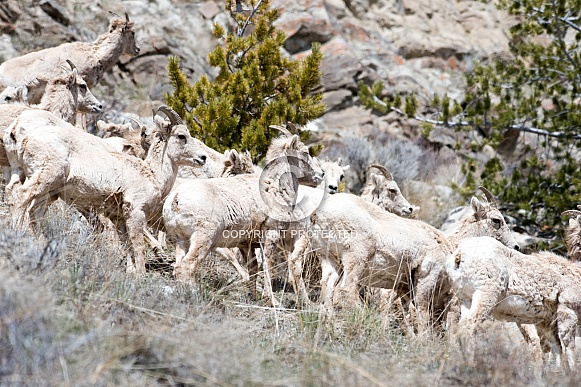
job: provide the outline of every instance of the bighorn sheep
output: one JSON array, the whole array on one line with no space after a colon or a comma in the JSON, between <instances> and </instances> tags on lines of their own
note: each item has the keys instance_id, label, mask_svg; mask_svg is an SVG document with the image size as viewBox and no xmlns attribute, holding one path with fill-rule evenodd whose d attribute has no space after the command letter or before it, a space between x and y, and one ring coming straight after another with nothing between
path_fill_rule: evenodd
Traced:
<instances>
[{"instance_id":1,"label":"bighorn sheep","mask_svg":"<svg viewBox=\"0 0 581 387\"><path fill-rule=\"evenodd\" d=\"M395 214L399 216L407 216L413 213L413 207L402 194L392 175L386 167L376 164L369 165L370 172L363 190L362 198L377 205L384 210ZM300 224L294 234L302 236L294 242L294 247L288 259L291 270L291 281L296 292L301 295L304 301L309 301L307 290L302 276L304 261L304 256L309 246L309 240L305 235L308 229L308 224ZM371 168L377 168L381 173L381 175L371 173ZM320 204L323 195L319 194L321 199L315 203Z\"/></svg>"},{"instance_id":2,"label":"bighorn sheep","mask_svg":"<svg viewBox=\"0 0 581 387\"><path fill-rule=\"evenodd\" d=\"M93 87L98 84L103 74L111 69L123 54L137 55L140 50L135 40L134 23L130 22L126 13L126 20L118 19L111 20L108 32L99 36L94 42L72 42L30 53L5 61L0 66L0 91L10 86L24 86L28 88L28 102L33 103L39 103L45 88L56 69L64 65L66 60L70 60L78 66L79 73L86 81L89 88Z\"/></svg>"},{"instance_id":3,"label":"bighorn sheep","mask_svg":"<svg viewBox=\"0 0 581 387\"><path fill-rule=\"evenodd\" d=\"M475 237L462 240L456 250L446 259L446 269L454 291L461 304L461 313L460 326L473 333L477 325L492 315L497 320L511 321L521 324L534 324L544 347L550 346L552 351L560 356L563 352L566 356L565 366L571 368L575 365L574 352L575 334L581 312L581 268L560 256L548 252L526 255L508 248L495 239L488 237Z\"/></svg>"},{"instance_id":4,"label":"bighorn sheep","mask_svg":"<svg viewBox=\"0 0 581 387\"><path fill-rule=\"evenodd\" d=\"M198 266L211 250L217 247L239 247L248 259L251 282L251 292L256 293L257 262L254 258L254 251L260 244L266 232L270 214L279 213L279 209L265 207L265 203L284 202L287 198L276 192L281 198L269 198L269 189L272 182L293 172L292 168L302 172L302 180L316 185L322 180L322 171L309 154L308 149L300 140L298 135L291 133L286 128L277 127L284 135L273 140L266 156L268 161L277 160L270 169L266 169L267 178L251 175L241 175L228 178L198 179L184 181L166 198L163 209L163 217L168 236L176 240L176 256L175 271L176 277L182 280L191 280Z\"/></svg>"},{"instance_id":5,"label":"bighorn sheep","mask_svg":"<svg viewBox=\"0 0 581 387\"><path fill-rule=\"evenodd\" d=\"M335 162L325 159L321 164L321 168L324 173L324 179L317 188L299 185L297 193L296 206L303 209L305 217L292 222L271 220L268 224L271 232L267 233L264 243L264 258L263 263L265 273L272 278L275 267L279 268L283 266L285 261L288 265L286 273L290 278L296 294L300 294L308 301L307 291L302 278L297 283L293 274L292 264L297 267L293 271L302 273L303 261L288 261L289 255L295 248L307 226L308 217L327 196L337 193L345 173L351 166L342 166L342 159L340 158ZM267 296L276 304L270 281L266 280L262 293ZM284 259L279 259L281 254L277 254L278 247L282 247L284 254ZM269 189L276 190L280 189L274 181Z\"/></svg>"},{"instance_id":6,"label":"bighorn sheep","mask_svg":"<svg viewBox=\"0 0 581 387\"><path fill-rule=\"evenodd\" d=\"M440 231L421 221L403 218L383 210L359 197L347 194L337 194L329 197L321 204L312 218L311 242L320 257L323 272L322 285L322 296L326 306L359 303L359 289L362 285L396 290L399 296L410 295L419 309L420 318L426 323L430 302L433 297L435 310L443 310L448 300L448 285L444 275L444 260L452 251L454 246ZM477 235L492 235L512 248L519 248L502 216L496 208L473 197L471 202L474 213L471 220L464 223L456 235L468 235L471 231ZM340 271L340 264L344 270L340 283L336 286Z\"/></svg>"},{"instance_id":7,"label":"bighorn sheep","mask_svg":"<svg viewBox=\"0 0 581 387\"><path fill-rule=\"evenodd\" d=\"M74 124L77 112L94 114L101 111L102 105L94 96L88 88L86 83L79 74L73 63L69 61L70 70L64 74L54 78L49 81L40 104L36 105L14 104L0 105L0 166L9 167L10 165L3 141L3 138L7 128L17 120L27 122L28 127L67 123ZM5 169L4 174L5 182L9 182L9 171Z\"/></svg>"},{"instance_id":8,"label":"bighorn sheep","mask_svg":"<svg viewBox=\"0 0 581 387\"><path fill-rule=\"evenodd\" d=\"M155 222L160 214L163 201L170 191L176 177L179 165L203 165L207 156L202 150L201 142L193 138L177 113L162 105L159 110L167 115L173 125L169 128L156 131L153 135L152 143L145 161L127 155L111 153L100 138L78 130L49 126L28 134L18 158L27 177L22 186L16 186L13 192L6 192L11 197L13 217L21 222L31 215L36 219L43 214L49 204L57 197L83 211L93 210L108 217L117 227L121 237L128 237L133 260L128 258L128 272L145 273L145 262L143 234L147 222Z\"/></svg>"}]
</instances>

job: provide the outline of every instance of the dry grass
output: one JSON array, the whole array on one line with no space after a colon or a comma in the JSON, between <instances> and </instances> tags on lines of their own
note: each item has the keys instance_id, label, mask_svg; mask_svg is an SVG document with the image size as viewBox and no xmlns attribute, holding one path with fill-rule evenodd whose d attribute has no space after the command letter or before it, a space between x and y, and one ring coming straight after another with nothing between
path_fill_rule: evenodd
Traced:
<instances>
[{"instance_id":1,"label":"dry grass","mask_svg":"<svg viewBox=\"0 0 581 387\"><path fill-rule=\"evenodd\" d=\"M476 343L475 356L466 356L462 342L435 334L416 337L406 336L390 314L369 306L327 317L315 307L300 309L271 309L263 302L252 302L245 286L233 279L233 272L215 261L198 289L176 282L166 272L150 270L144 278L136 279L125 274L124 250L102 235L96 235L74 212L63 208L52 208L43 225L46 237L39 238L14 230L6 223L0 224L0 384L10 386L158 385L181 386L212 386L263 385L274 386L330 385L361 386L416 385L523 385L574 384L580 375L542 374L526 346L505 333L499 324L492 324ZM295 295L278 292L279 297L292 299Z\"/></svg>"}]
</instances>

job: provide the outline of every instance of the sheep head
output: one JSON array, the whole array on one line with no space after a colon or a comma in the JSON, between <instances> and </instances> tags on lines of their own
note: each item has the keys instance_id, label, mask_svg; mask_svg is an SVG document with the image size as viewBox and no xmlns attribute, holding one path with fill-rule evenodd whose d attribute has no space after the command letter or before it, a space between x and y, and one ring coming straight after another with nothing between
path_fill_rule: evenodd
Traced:
<instances>
[{"instance_id":1,"label":"sheep head","mask_svg":"<svg viewBox=\"0 0 581 387\"><path fill-rule=\"evenodd\" d=\"M109 26L109 34L120 34L123 41L123 48L122 53L134 56L140 52L140 48L137 43L135 38L134 23L129 21L128 15L126 12L125 16L125 20L121 19L112 19Z\"/></svg>"},{"instance_id":2,"label":"sheep head","mask_svg":"<svg viewBox=\"0 0 581 387\"><path fill-rule=\"evenodd\" d=\"M373 164L369 166L369 172L367 180L362 190L361 197L377 205L383 209L399 216L408 216L412 215L414 208L403 195L398 185L394 180L392 175L386 167L378 164ZM380 171L380 174L371 173L371 167Z\"/></svg>"},{"instance_id":3,"label":"sheep head","mask_svg":"<svg viewBox=\"0 0 581 387\"><path fill-rule=\"evenodd\" d=\"M184 124L180 116L172 109L164 105L159 107L157 112L166 115L170 122L170 125L164 126L158 126L158 130L153 135L153 141L149 151L148 158L162 145L164 155L166 155L177 165L182 165L200 167L204 165L207 158L207 155L204 149L205 145L200 141L192 137L188 129Z\"/></svg>"},{"instance_id":4,"label":"sheep head","mask_svg":"<svg viewBox=\"0 0 581 387\"><path fill-rule=\"evenodd\" d=\"M248 151L244 153L239 153L233 149L231 150L226 150L224 153L224 169L220 177L226 177L233 176L241 174L251 174L255 173L254 168L250 154Z\"/></svg>"},{"instance_id":5,"label":"sheep head","mask_svg":"<svg viewBox=\"0 0 581 387\"><path fill-rule=\"evenodd\" d=\"M581 211L577 210L567 210L560 215L565 216L572 216L569 220L569 226L566 231L566 235L565 238L568 249L568 255L570 259L574 262L581 261ZM581 205L577 207L581 209Z\"/></svg>"},{"instance_id":6,"label":"sheep head","mask_svg":"<svg viewBox=\"0 0 581 387\"><path fill-rule=\"evenodd\" d=\"M17 103L28 103L27 93L28 95L28 88L25 86L9 86L0 93L0 104Z\"/></svg>"},{"instance_id":7,"label":"sheep head","mask_svg":"<svg viewBox=\"0 0 581 387\"><path fill-rule=\"evenodd\" d=\"M342 161L340 157L337 162L333 162L327 159L324 160L321 165L322 169L324 172L324 177L323 186L324 190L330 194L334 194L339 192L339 188L340 184L344 177L344 173L351 167L349 165L341 166Z\"/></svg>"},{"instance_id":8,"label":"sheep head","mask_svg":"<svg viewBox=\"0 0 581 387\"><path fill-rule=\"evenodd\" d=\"M281 167L290 168L294 169L293 173L300 184L316 187L323 181L324 173L321 167L320 161L310 155L308 147L301 141L297 130L295 126L286 124L289 129L276 125L271 125L270 127L280 131L283 135L272 140L266 155L266 159L267 163L271 163L277 160L276 164ZM277 159L286 160L280 163Z\"/></svg>"},{"instance_id":9,"label":"sheep head","mask_svg":"<svg viewBox=\"0 0 581 387\"><path fill-rule=\"evenodd\" d=\"M70 67L70 71L68 71L64 81L66 83L67 87L76 103L76 109L78 112L92 114L97 114L102 111L102 104L92 93L89 89L87 83L79 73L75 65L68 59L66 61ZM51 87L51 84L57 84L61 82L61 78L57 78L51 81L50 81L46 88Z\"/></svg>"},{"instance_id":10,"label":"sheep head","mask_svg":"<svg viewBox=\"0 0 581 387\"><path fill-rule=\"evenodd\" d=\"M461 225L461 236L465 237L488 236L496 239L508 247L513 249L520 250L520 247L516 241L503 216L499 210L493 195L489 190L481 186L480 188L484 193L483 201L473 196L470 202L474 214Z\"/></svg>"}]
</instances>

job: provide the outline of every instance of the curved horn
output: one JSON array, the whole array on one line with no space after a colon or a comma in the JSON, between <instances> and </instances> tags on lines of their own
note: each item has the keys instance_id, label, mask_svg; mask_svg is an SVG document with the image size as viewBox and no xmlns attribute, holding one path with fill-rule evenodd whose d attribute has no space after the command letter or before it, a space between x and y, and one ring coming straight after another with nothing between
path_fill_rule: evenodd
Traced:
<instances>
[{"instance_id":1,"label":"curved horn","mask_svg":"<svg viewBox=\"0 0 581 387\"><path fill-rule=\"evenodd\" d=\"M496 207L496 200L492 194L488 189L483 186L479 186L479 188L484 194L489 203L494 207Z\"/></svg>"},{"instance_id":2,"label":"curved horn","mask_svg":"<svg viewBox=\"0 0 581 387\"><path fill-rule=\"evenodd\" d=\"M567 210L563 212L562 211L561 216L581 216L581 211L577 210Z\"/></svg>"},{"instance_id":3,"label":"curved horn","mask_svg":"<svg viewBox=\"0 0 581 387\"><path fill-rule=\"evenodd\" d=\"M292 134L299 135L301 135L300 134L297 128L291 121L287 122L287 128L289 128Z\"/></svg>"},{"instance_id":4,"label":"curved horn","mask_svg":"<svg viewBox=\"0 0 581 387\"><path fill-rule=\"evenodd\" d=\"M184 125L183 121L177 112L165 105L161 105L158 109L158 113L160 111L164 113L169 119L172 126L180 125Z\"/></svg>"},{"instance_id":5,"label":"curved horn","mask_svg":"<svg viewBox=\"0 0 581 387\"><path fill-rule=\"evenodd\" d=\"M76 66L68 59L66 59L66 61L69 65L71 68L71 70L75 70L76 68Z\"/></svg>"},{"instance_id":6,"label":"curved horn","mask_svg":"<svg viewBox=\"0 0 581 387\"><path fill-rule=\"evenodd\" d=\"M389 180L394 180L393 177L393 176L389 170L384 166L379 164L372 164L368 167L371 168L373 168L372 167L377 169Z\"/></svg>"},{"instance_id":7,"label":"curved horn","mask_svg":"<svg viewBox=\"0 0 581 387\"><path fill-rule=\"evenodd\" d=\"M269 127L273 129L275 129L281 131L285 136L290 137L292 136L292 133L290 132L285 128L281 126L277 125L270 125Z\"/></svg>"},{"instance_id":8,"label":"curved horn","mask_svg":"<svg viewBox=\"0 0 581 387\"><path fill-rule=\"evenodd\" d=\"M129 117L129 120L133 121L134 123L138 125L139 128L143 128L145 125L139 120L132 117Z\"/></svg>"}]
</instances>

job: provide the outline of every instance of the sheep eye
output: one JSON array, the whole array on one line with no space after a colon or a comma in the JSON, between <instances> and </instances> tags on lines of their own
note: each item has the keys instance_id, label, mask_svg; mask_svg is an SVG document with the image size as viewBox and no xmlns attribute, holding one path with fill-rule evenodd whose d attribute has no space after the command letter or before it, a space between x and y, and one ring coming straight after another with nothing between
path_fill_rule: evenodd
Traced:
<instances>
[{"instance_id":1,"label":"sheep eye","mask_svg":"<svg viewBox=\"0 0 581 387\"><path fill-rule=\"evenodd\" d=\"M6 102L7 101L10 101L12 99L10 98L12 97L9 96L5 97Z\"/></svg>"},{"instance_id":2,"label":"sheep eye","mask_svg":"<svg viewBox=\"0 0 581 387\"><path fill-rule=\"evenodd\" d=\"M341 175L340 177L340 181L342 181L344 177L344 175Z\"/></svg>"},{"instance_id":3,"label":"sheep eye","mask_svg":"<svg viewBox=\"0 0 581 387\"><path fill-rule=\"evenodd\" d=\"M393 194L397 194L397 190L395 189L389 189L389 192Z\"/></svg>"},{"instance_id":4,"label":"sheep eye","mask_svg":"<svg viewBox=\"0 0 581 387\"><path fill-rule=\"evenodd\" d=\"M186 140L186 136L182 134L179 134L178 137L178 139L182 140Z\"/></svg>"},{"instance_id":5,"label":"sheep eye","mask_svg":"<svg viewBox=\"0 0 581 387\"><path fill-rule=\"evenodd\" d=\"M87 90L87 86L83 84L81 86L80 84L80 88L82 91L86 91Z\"/></svg>"}]
</instances>

